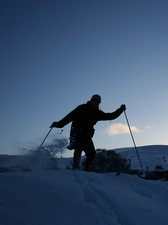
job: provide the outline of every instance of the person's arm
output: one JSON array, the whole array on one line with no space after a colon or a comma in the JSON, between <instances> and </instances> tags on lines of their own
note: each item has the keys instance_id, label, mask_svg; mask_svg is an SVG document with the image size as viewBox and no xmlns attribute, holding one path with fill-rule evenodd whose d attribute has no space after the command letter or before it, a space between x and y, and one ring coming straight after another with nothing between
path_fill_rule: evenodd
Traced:
<instances>
[{"instance_id":1,"label":"person's arm","mask_svg":"<svg viewBox=\"0 0 168 225\"><path fill-rule=\"evenodd\" d=\"M119 117L123 112L124 111L126 110L126 106L124 105L120 105L122 106L115 111L111 113L106 113L101 111L100 118L99 120L103 120L101 121L106 120L113 120Z\"/></svg>"},{"instance_id":2,"label":"person's arm","mask_svg":"<svg viewBox=\"0 0 168 225\"><path fill-rule=\"evenodd\" d=\"M57 128L61 128L68 124L69 123L73 121L73 120L79 112L80 110L80 106L79 106L76 108L67 115L61 120L57 122L53 122L51 126L49 127L51 128L55 127Z\"/></svg>"}]
</instances>

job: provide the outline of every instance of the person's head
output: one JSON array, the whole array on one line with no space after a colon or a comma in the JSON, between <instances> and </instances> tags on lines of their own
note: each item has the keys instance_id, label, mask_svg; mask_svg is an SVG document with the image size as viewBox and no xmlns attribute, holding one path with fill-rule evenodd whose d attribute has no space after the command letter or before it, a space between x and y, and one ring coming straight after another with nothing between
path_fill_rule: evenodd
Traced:
<instances>
[{"instance_id":1,"label":"person's head","mask_svg":"<svg viewBox=\"0 0 168 225\"><path fill-rule=\"evenodd\" d=\"M94 95L93 95L90 101L93 107L98 108L100 103L101 103L101 99L100 95L96 94Z\"/></svg>"}]
</instances>

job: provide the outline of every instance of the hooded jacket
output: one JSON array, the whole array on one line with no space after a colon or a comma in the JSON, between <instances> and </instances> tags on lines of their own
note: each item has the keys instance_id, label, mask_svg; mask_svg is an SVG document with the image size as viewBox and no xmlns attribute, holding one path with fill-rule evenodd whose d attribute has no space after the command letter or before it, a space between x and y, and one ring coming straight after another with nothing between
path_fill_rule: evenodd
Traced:
<instances>
[{"instance_id":1,"label":"hooded jacket","mask_svg":"<svg viewBox=\"0 0 168 225\"><path fill-rule=\"evenodd\" d=\"M73 136L74 138L75 134L76 134L80 133L86 137L91 138L93 137L94 133L94 126L98 121L113 120L120 116L123 111L123 109L121 108L119 108L115 111L111 113L106 113L102 111L97 108L93 107L90 101L89 101L85 104L80 105L72 111L66 116L61 120L58 123L58 124L60 128L63 127L69 123L72 122L71 129L71 137Z\"/></svg>"}]
</instances>

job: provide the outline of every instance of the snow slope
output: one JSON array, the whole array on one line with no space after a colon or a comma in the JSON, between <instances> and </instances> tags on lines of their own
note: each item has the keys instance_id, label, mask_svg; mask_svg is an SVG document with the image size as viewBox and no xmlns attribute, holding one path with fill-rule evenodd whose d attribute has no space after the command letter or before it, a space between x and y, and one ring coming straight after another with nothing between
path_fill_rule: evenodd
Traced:
<instances>
[{"instance_id":1,"label":"snow slope","mask_svg":"<svg viewBox=\"0 0 168 225\"><path fill-rule=\"evenodd\" d=\"M44 166L46 162L43 158L36 159L36 167L30 172L21 172L21 166L17 167L20 172L14 172L0 173L0 224L5 225L87 225L168 225L168 181L160 181L144 180L134 175L121 174L120 176L116 176L115 173L99 173L79 171L65 170L65 166L70 159L58 159L60 170L48 170ZM152 146L153 151L149 154L148 150L143 146L140 152L142 159L146 162L148 161L153 166L163 161L162 157L167 155L167 146ZM17 157L0 155L0 166L16 166L21 159L22 166L27 163L27 159L23 156ZM133 149L119 149L124 154L134 155ZM139 165L137 159L133 156L132 161L134 168ZM163 165L167 167L167 162L164 161Z\"/></svg>"}]
</instances>

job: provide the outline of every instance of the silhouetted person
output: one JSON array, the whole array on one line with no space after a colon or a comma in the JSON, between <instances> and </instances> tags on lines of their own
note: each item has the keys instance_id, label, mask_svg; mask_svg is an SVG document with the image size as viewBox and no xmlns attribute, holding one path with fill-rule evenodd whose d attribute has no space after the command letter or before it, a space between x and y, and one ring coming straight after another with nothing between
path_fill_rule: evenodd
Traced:
<instances>
[{"instance_id":1,"label":"silhouetted person","mask_svg":"<svg viewBox=\"0 0 168 225\"><path fill-rule=\"evenodd\" d=\"M72 122L70 134L70 144L67 148L71 150L74 149L73 165L73 169L78 169L81 157L82 151L84 151L86 155L85 170L89 170L90 165L91 165L96 153L92 138L94 134L94 125L99 121L113 120L120 116L123 111L127 109L125 105L123 105L114 112L110 113L106 113L100 110L99 109L99 105L101 102L101 97L97 94L92 96L91 100L89 101L85 104L80 105L72 111L66 116L61 120L57 122L53 122L50 128L57 127L57 128L61 128L68 124L68 123Z\"/></svg>"}]
</instances>

